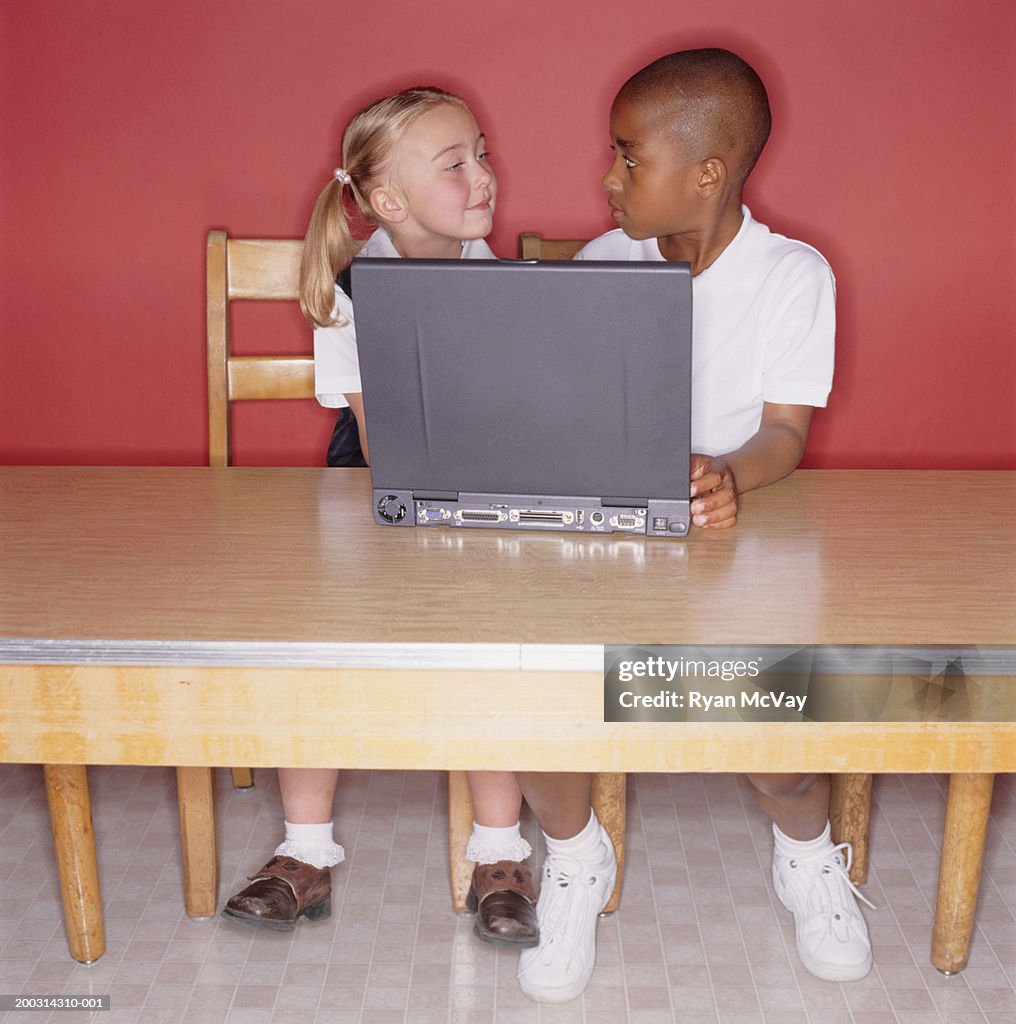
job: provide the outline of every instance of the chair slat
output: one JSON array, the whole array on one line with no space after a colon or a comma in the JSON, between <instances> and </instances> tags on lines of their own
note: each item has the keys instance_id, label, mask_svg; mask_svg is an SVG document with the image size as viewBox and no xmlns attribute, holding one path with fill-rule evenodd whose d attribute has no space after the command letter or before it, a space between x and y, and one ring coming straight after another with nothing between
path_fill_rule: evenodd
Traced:
<instances>
[{"instance_id":1,"label":"chair slat","mask_svg":"<svg viewBox=\"0 0 1016 1024\"><path fill-rule=\"evenodd\" d=\"M298 298L299 270L304 241L297 239L283 239L271 240L230 238L228 244L228 294L230 299L259 299L292 300Z\"/></svg>"},{"instance_id":2,"label":"chair slat","mask_svg":"<svg viewBox=\"0 0 1016 1024\"><path fill-rule=\"evenodd\" d=\"M230 357L228 364L229 400L298 399L314 397L314 365L313 356Z\"/></svg>"}]
</instances>

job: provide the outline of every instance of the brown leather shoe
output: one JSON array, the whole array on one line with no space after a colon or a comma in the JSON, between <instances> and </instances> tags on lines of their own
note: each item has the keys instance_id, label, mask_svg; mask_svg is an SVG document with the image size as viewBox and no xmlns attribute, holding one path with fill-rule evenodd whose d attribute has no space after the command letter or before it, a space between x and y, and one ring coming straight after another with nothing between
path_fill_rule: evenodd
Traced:
<instances>
[{"instance_id":1,"label":"brown leather shoe","mask_svg":"<svg viewBox=\"0 0 1016 1024\"><path fill-rule=\"evenodd\" d=\"M494 864L479 864L475 866L467 902L468 909L478 913L473 932L482 940L494 943L522 947L535 947L539 941L539 927L535 910L536 892L530 869L515 861L500 861Z\"/></svg>"},{"instance_id":2,"label":"brown leather shoe","mask_svg":"<svg viewBox=\"0 0 1016 1024\"><path fill-rule=\"evenodd\" d=\"M229 900L223 910L223 917L256 927L281 931L292 931L300 915L312 921L330 917L331 871L328 867L320 869L291 857L274 856L255 876L249 876L251 884Z\"/></svg>"}]
</instances>

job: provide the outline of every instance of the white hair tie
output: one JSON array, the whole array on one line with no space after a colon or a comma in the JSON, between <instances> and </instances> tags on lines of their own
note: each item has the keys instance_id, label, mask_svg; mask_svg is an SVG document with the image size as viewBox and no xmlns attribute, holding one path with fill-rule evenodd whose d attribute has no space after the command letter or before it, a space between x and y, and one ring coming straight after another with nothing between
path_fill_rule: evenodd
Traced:
<instances>
[{"instance_id":1,"label":"white hair tie","mask_svg":"<svg viewBox=\"0 0 1016 1024\"><path fill-rule=\"evenodd\" d=\"M351 183L351 175L344 169L340 167L333 170L333 177L344 185L347 185Z\"/></svg>"}]
</instances>

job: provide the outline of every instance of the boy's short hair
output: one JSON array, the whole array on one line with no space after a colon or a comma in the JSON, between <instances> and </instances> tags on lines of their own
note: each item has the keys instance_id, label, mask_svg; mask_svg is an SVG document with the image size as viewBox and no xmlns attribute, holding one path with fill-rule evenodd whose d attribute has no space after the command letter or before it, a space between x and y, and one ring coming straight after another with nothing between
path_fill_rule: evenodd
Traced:
<instances>
[{"instance_id":1,"label":"boy's short hair","mask_svg":"<svg viewBox=\"0 0 1016 1024\"><path fill-rule=\"evenodd\" d=\"M676 52L657 59L631 77L618 92L633 102L656 107L659 116L670 120L672 128L696 160L711 156L723 156L728 160L732 174L741 184L748 177L764 147L771 129L771 116L766 89L759 76L749 64L732 52L717 47Z\"/></svg>"}]
</instances>

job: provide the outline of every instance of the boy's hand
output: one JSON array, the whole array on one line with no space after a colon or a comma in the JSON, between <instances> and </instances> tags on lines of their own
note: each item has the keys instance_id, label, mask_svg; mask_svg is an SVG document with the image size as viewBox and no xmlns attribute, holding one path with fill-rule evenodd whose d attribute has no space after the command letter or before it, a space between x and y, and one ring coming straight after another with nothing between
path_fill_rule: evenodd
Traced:
<instances>
[{"instance_id":1,"label":"boy's hand","mask_svg":"<svg viewBox=\"0 0 1016 1024\"><path fill-rule=\"evenodd\" d=\"M735 526L738 507L738 494L736 482L731 468L723 459L699 454L691 454L690 492L692 497L691 510L693 524L702 528L716 530Z\"/></svg>"}]
</instances>

